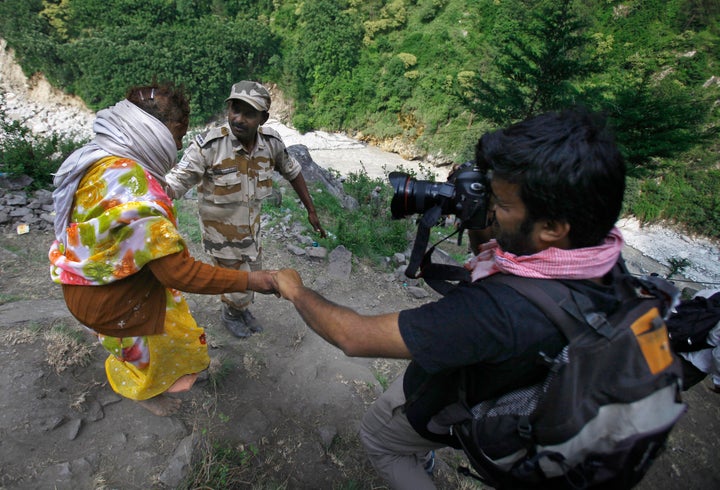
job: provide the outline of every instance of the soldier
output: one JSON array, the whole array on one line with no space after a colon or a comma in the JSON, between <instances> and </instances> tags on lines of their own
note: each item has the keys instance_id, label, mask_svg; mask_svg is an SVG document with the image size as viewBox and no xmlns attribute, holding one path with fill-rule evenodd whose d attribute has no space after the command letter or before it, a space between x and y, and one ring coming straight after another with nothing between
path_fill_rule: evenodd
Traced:
<instances>
[{"instance_id":1,"label":"soldier","mask_svg":"<svg viewBox=\"0 0 720 490\"><path fill-rule=\"evenodd\" d=\"M262 249L260 239L261 200L271 195L273 171L277 171L291 184L307 211L309 221L314 231L325 237L326 233L320 223L299 164L288 155L285 145L276 131L261 126L268 120L271 100L268 90L259 83L252 81L242 81L233 85L227 100L227 122L195 137L180 161L166 176L168 196L178 199L197 184L199 212L204 249L219 266L233 269L251 271L262 269ZM237 337L244 338L263 329L248 308L253 300L253 292L223 294L221 319L226 328Z\"/></svg>"}]
</instances>

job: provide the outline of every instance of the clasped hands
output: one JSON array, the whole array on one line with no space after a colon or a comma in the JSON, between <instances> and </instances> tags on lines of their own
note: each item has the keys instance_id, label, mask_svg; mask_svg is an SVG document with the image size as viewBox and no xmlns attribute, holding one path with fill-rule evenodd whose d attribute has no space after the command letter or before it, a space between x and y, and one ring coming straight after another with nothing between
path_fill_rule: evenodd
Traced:
<instances>
[{"instance_id":1,"label":"clasped hands","mask_svg":"<svg viewBox=\"0 0 720 490\"><path fill-rule=\"evenodd\" d=\"M272 294L292 301L293 292L302 287L303 283L299 273L293 269L283 269L279 270L262 270L249 272L248 277L248 289L259 293L268 294Z\"/></svg>"}]
</instances>

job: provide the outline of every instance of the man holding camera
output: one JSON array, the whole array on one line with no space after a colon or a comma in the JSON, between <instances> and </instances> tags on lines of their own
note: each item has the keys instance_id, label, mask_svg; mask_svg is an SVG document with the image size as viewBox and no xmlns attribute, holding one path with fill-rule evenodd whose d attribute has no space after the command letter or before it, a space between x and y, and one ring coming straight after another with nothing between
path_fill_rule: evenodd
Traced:
<instances>
[{"instance_id":1,"label":"man holding camera","mask_svg":"<svg viewBox=\"0 0 720 490\"><path fill-rule=\"evenodd\" d=\"M510 274L522 277L560 279L590 298L598 310L610 314L617 305L609 273L620 257L624 239L614 225L620 213L625 185L625 166L615 144L591 115L573 111L558 113L546 113L483 136L476 146L476 166L488 175L492 197L488 207L494 239L481 247L481 252L466 266L472 269L472 283L462 283L438 300L410 310L369 316L331 302L304 286L297 272L288 269L277 273L278 292L292 302L309 327L349 356L399 358L412 360L402 377L395 381L375 402L363 418L359 436L374 467L393 488L418 490L435 488L431 478L435 449L458 443L450 436L430 433L426 423L443 408L457 401L461 372L472 389L467 395L470 405L543 380L548 371L536 363L540 352L552 357L558 354L567 342L556 326L532 303L507 285L484 279L494 274Z\"/></svg>"}]
</instances>

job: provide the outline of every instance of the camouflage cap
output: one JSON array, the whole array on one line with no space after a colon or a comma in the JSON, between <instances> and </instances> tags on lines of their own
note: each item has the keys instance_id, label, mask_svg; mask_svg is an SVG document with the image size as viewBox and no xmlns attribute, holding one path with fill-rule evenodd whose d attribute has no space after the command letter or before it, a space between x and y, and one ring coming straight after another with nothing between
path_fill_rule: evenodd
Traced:
<instances>
[{"instance_id":1,"label":"camouflage cap","mask_svg":"<svg viewBox=\"0 0 720 490\"><path fill-rule=\"evenodd\" d=\"M236 83L232 86L230 95L226 100L226 102L232 99L241 100L249 104L259 111L269 111L271 100L268 90L259 83L252 81L246 80Z\"/></svg>"}]
</instances>

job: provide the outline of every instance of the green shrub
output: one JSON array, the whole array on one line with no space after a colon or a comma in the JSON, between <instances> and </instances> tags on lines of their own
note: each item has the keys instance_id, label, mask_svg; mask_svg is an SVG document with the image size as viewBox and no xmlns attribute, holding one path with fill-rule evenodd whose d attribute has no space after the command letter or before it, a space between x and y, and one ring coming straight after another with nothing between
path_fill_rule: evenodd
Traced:
<instances>
[{"instance_id":1,"label":"green shrub","mask_svg":"<svg viewBox=\"0 0 720 490\"><path fill-rule=\"evenodd\" d=\"M312 118L306 114L300 113L296 113L292 119L292 123L295 129L302 134L304 134L314 129Z\"/></svg>"},{"instance_id":2,"label":"green shrub","mask_svg":"<svg viewBox=\"0 0 720 490\"><path fill-rule=\"evenodd\" d=\"M360 206L354 210L344 209L337 198L326 191L310 188L316 209L324 228L329 235L325 238L316 237L318 244L330 250L340 245L344 246L356 256L380 263L383 258L405 250L408 245L408 239L415 230L414 222L410 219L392 220L390 214L390 199L392 195L392 189L387 181L379 178L370 178L365 170L347 175L344 185L345 192L357 200ZM279 207L268 199L263 204L263 212L269 215L271 225L287 220L288 215L294 221L307 224L306 212L293 192L288 191Z\"/></svg>"},{"instance_id":3,"label":"green shrub","mask_svg":"<svg viewBox=\"0 0 720 490\"><path fill-rule=\"evenodd\" d=\"M0 134L3 138L0 142L0 172L10 177L29 176L32 180L26 190L45 189L51 187L53 179L53 175L67 156L84 143L75 141L55 133L48 137L34 135L31 130L17 121L11 120L4 110L0 108ZM0 105L3 105L2 97L0 97Z\"/></svg>"},{"instance_id":4,"label":"green shrub","mask_svg":"<svg viewBox=\"0 0 720 490\"><path fill-rule=\"evenodd\" d=\"M177 199L175 203L178 224L178 228L183 236L192 243L199 243L201 240L201 230L199 220L197 213L197 207L195 203L184 199Z\"/></svg>"},{"instance_id":5,"label":"green shrub","mask_svg":"<svg viewBox=\"0 0 720 490\"><path fill-rule=\"evenodd\" d=\"M255 471L254 466L255 460L260 457L260 450L253 444L231 447L227 443L203 441L200 451L200 457L192 467L185 481L179 487L185 489L210 488L239 488L243 486L243 482L253 481Z\"/></svg>"}]
</instances>

